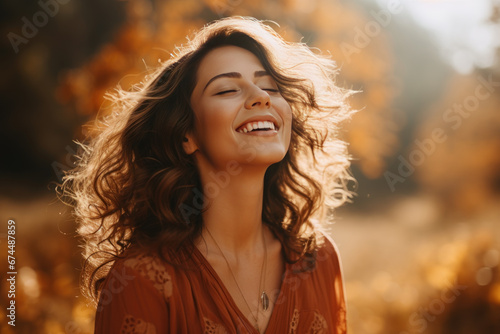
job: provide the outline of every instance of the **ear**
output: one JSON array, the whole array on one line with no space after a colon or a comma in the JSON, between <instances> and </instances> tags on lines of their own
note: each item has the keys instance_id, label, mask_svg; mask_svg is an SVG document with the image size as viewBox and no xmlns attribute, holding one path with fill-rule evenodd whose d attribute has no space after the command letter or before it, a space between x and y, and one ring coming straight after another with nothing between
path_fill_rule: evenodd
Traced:
<instances>
[{"instance_id":1,"label":"ear","mask_svg":"<svg viewBox=\"0 0 500 334\"><path fill-rule=\"evenodd\" d=\"M198 146L195 141L194 138L194 137L191 133L187 133L183 140L183 148L186 154L190 155L196 151L198 150Z\"/></svg>"}]
</instances>

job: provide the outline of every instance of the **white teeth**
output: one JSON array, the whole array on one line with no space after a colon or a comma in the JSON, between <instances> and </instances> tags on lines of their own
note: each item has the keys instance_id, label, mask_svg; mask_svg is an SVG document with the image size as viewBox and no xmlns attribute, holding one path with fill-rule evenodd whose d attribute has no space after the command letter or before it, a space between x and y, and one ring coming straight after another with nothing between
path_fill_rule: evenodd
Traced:
<instances>
[{"instance_id":1,"label":"white teeth","mask_svg":"<svg viewBox=\"0 0 500 334\"><path fill-rule=\"evenodd\" d=\"M266 127L267 128L271 128L269 129L275 130L275 128L274 123L268 121L264 122Z\"/></svg>"},{"instance_id":2,"label":"white teeth","mask_svg":"<svg viewBox=\"0 0 500 334\"><path fill-rule=\"evenodd\" d=\"M258 121L254 122L251 122L246 124L239 129L238 132L246 133L259 129L267 129L276 130L276 127L273 122L267 121Z\"/></svg>"}]
</instances>

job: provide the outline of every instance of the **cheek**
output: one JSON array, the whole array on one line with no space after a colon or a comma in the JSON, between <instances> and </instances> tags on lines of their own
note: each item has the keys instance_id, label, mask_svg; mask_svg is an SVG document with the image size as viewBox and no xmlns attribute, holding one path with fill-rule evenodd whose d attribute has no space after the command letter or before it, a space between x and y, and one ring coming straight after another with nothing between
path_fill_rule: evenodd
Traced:
<instances>
[{"instance_id":1,"label":"cheek","mask_svg":"<svg viewBox=\"0 0 500 334\"><path fill-rule=\"evenodd\" d=\"M281 115L284 122L284 124L288 133L292 132L291 131L293 116L293 114L290 105L284 100L283 99L281 111L282 109L282 115Z\"/></svg>"},{"instance_id":2,"label":"cheek","mask_svg":"<svg viewBox=\"0 0 500 334\"><path fill-rule=\"evenodd\" d=\"M291 107L287 100L284 97L280 96L273 100L272 103L273 105L277 106L279 112L283 118L284 119L291 119L292 115L292 112Z\"/></svg>"},{"instance_id":3,"label":"cheek","mask_svg":"<svg viewBox=\"0 0 500 334\"><path fill-rule=\"evenodd\" d=\"M231 134L232 124L233 120L232 115L228 110L227 106L219 104L213 104L206 103L204 108L200 108L195 112L196 120L196 131L198 139L201 145L204 146L202 142L207 143L225 141L227 141L227 136Z\"/></svg>"}]
</instances>

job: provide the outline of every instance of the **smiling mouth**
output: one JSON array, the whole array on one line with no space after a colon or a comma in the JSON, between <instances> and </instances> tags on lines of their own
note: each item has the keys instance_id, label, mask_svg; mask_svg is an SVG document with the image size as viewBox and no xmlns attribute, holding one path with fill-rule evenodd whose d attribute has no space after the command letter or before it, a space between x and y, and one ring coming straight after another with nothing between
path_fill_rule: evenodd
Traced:
<instances>
[{"instance_id":1,"label":"smiling mouth","mask_svg":"<svg viewBox=\"0 0 500 334\"><path fill-rule=\"evenodd\" d=\"M239 127L239 128L235 130L240 133L245 133L261 131L274 131L278 130L278 128L273 122L269 121L253 121L255 122L250 122L246 123Z\"/></svg>"}]
</instances>

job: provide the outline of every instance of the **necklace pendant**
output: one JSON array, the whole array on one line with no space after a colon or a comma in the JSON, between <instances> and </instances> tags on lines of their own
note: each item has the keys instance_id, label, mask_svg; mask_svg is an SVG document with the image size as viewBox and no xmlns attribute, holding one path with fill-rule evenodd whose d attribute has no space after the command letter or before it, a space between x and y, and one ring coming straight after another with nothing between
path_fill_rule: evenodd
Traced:
<instances>
[{"instance_id":1,"label":"necklace pendant","mask_svg":"<svg viewBox=\"0 0 500 334\"><path fill-rule=\"evenodd\" d=\"M267 310L269 306L269 299L265 291L263 291L261 295L261 299L262 305L264 311L268 311Z\"/></svg>"}]
</instances>

